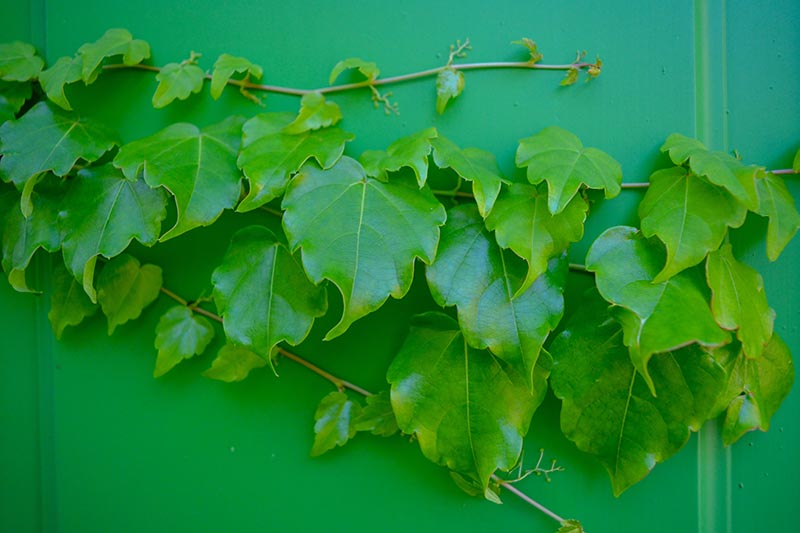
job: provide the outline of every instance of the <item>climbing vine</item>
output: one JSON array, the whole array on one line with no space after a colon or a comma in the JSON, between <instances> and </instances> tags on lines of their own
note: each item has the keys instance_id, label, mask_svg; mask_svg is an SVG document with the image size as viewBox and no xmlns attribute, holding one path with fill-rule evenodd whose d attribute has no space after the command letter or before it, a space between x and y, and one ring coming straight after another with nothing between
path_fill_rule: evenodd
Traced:
<instances>
[{"instance_id":1,"label":"climbing vine","mask_svg":"<svg viewBox=\"0 0 800 533\"><path fill-rule=\"evenodd\" d=\"M101 309L111 334L162 296L176 301L159 320L154 337L156 378L208 348L221 323L226 341L204 376L234 382L282 357L305 366L336 386L320 402L315 415L313 456L343 445L360 432L413 435L425 457L448 468L460 488L497 502L502 488L542 508L511 484L532 473L548 477L561 469L554 464L523 470L523 438L549 387L562 402L561 431L583 451L596 456L608 471L617 496L679 450L706 420L722 415L722 440L729 445L751 430L764 430L792 386L794 373L790 350L774 331L775 312L768 306L760 273L739 260L727 235L751 213L768 218L765 254L775 262L800 226L800 217L782 176L800 172L800 150L791 169L765 170L679 134L669 136L662 147L672 165L651 174L649 184L622 182L622 168L613 157L558 126L548 126L519 141L515 160L528 179L516 183L503 176L493 155L478 148L461 148L432 127L396 140L383 151L366 151L356 158L346 150L354 136L336 126L343 115L329 94L363 88L388 115L400 111L385 85L435 76L436 108L440 114L464 89L466 71L499 68L566 71L562 86L600 75L602 61L586 62L582 53L570 64L547 65L531 39L518 40L528 57L522 62L463 63L470 41L453 44L445 66L383 79L376 64L352 57L333 66L329 87L309 90L259 84L264 70L243 57L220 55L209 74L199 66L200 54L160 67L147 64L149 45L116 28L47 68L32 46L18 42L0 45L0 219L3 269L16 291L32 291L25 272L38 249L55 256L49 317L56 337ZM180 122L121 146L112 130L73 111L64 87L75 83L92 84L102 73L119 69L153 71L158 82L151 104L159 108L193 96L209 81L212 99L231 86L259 106L264 90L301 96L298 113L259 112L248 118L234 116L202 129ZM387 389L373 393L317 367L291 351L305 340L316 320L328 314L328 294L339 290L343 304L341 317L324 338L333 340L391 298L403 298L410 289L417 260L439 311L420 313L409 325L409 334L387 371ZM258 224L239 229L210 279L208 296L189 300L164 286L160 266L141 263L128 249L134 240L148 247L213 224L225 210L264 212L281 219L280 233ZM595 197L615 198L624 187L648 187L639 207L640 227L610 227L592 243L584 265L567 264L569 245L580 240ZM565 312L564 287L569 269L593 275L595 285L578 310ZM452 189L434 190L428 182L429 165L452 171ZM581 525L543 508L566 531L581 531ZM364 80L333 85L349 69Z\"/></svg>"}]
</instances>

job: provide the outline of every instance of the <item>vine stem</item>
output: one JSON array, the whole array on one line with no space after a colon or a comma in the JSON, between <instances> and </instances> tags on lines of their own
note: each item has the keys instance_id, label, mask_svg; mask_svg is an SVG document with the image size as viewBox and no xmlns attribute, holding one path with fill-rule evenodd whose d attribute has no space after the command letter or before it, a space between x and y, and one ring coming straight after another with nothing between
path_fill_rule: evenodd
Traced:
<instances>
[{"instance_id":1,"label":"vine stem","mask_svg":"<svg viewBox=\"0 0 800 533\"><path fill-rule=\"evenodd\" d=\"M780 169L768 171L771 173L777 175L787 175L800 174L800 172L795 171L794 169L789 168L787 169Z\"/></svg>"},{"instance_id":2,"label":"vine stem","mask_svg":"<svg viewBox=\"0 0 800 533\"><path fill-rule=\"evenodd\" d=\"M506 489L527 503L556 521L563 523L565 519L538 502L530 497L526 494L512 485L511 483L505 481L493 474L491 478L501 486Z\"/></svg>"}]
</instances>

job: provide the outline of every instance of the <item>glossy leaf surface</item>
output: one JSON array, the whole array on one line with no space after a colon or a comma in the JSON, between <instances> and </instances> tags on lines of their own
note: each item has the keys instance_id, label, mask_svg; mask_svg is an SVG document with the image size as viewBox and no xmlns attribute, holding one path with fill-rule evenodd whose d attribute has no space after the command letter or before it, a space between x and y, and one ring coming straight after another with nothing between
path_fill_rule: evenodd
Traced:
<instances>
[{"instance_id":1,"label":"glossy leaf surface","mask_svg":"<svg viewBox=\"0 0 800 533\"><path fill-rule=\"evenodd\" d=\"M263 358L248 348L231 344L226 344L219 351L210 368L203 372L203 376L213 379L228 382L237 382L246 378L249 374L251 370L266 366L268 362Z\"/></svg>"},{"instance_id":2,"label":"glossy leaf surface","mask_svg":"<svg viewBox=\"0 0 800 533\"><path fill-rule=\"evenodd\" d=\"M451 67L447 67L437 75L436 84L436 109L439 114L443 113L449 101L459 96L463 90L465 85L465 81L463 73Z\"/></svg>"},{"instance_id":3,"label":"glossy leaf surface","mask_svg":"<svg viewBox=\"0 0 800 533\"><path fill-rule=\"evenodd\" d=\"M355 426L357 431L368 431L374 435L383 436L390 436L396 434L399 430L391 403L390 395L388 391L383 391L378 394L371 395L366 397L366 405L362 407L361 411L355 421Z\"/></svg>"},{"instance_id":4,"label":"glossy leaf surface","mask_svg":"<svg viewBox=\"0 0 800 533\"><path fill-rule=\"evenodd\" d=\"M302 248L303 265L311 278L318 283L325 279L331 280L341 291L344 303L341 321L325 337L330 339L344 333L352 322L379 308L389 296L400 298L409 290L413 278L414 260L418 257L429 264L434 258L439 237L439 226L445 222L445 211L429 190L394 182L386 183L367 177L361 164L344 156L331 169L323 170L312 164L306 164L290 184L283 202L285 230L293 251Z\"/></svg>"},{"instance_id":5,"label":"glossy leaf surface","mask_svg":"<svg viewBox=\"0 0 800 533\"><path fill-rule=\"evenodd\" d=\"M65 93L65 85L81 80L82 70L82 62L80 57L61 57L50 67L39 74L39 81L49 100L56 104L65 110L73 110L68 100Z\"/></svg>"},{"instance_id":6,"label":"glossy leaf surface","mask_svg":"<svg viewBox=\"0 0 800 533\"><path fill-rule=\"evenodd\" d=\"M196 65L191 63L170 63L161 68L160 72L156 75L156 79L159 83L153 96L152 103L155 108L162 108L166 106L176 99L183 100L187 99L192 94L198 93L202 90L204 79L204 73L202 69Z\"/></svg>"},{"instance_id":7,"label":"glossy leaf surface","mask_svg":"<svg viewBox=\"0 0 800 533\"><path fill-rule=\"evenodd\" d=\"M116 327L128 321L139 317L143 309L152 303L158 297L162 284L162 271L160 267L150 264L141 265L136 258L128 254L122 254L110 260L103 268L97 280L97 299L108 321L108 334L112 335Z\"/></svg>"},{"instance_id":8,"label":"glossy leaf surface","mask_svg":"<svg viewBox=\"0 0 800 533\"><path fill-rule=\"evenodd\" d=\"M321 93L315 92L306 94L302 97L300 110L296 118L284 128L285 133L290 134L298 134L307 131L335 125L342 117L341 112L337 104L327 101Z\"/></svg>"},{"instance_id":9,"label":"glossy leaf surface","mask_svg":"<svg viewBox=\"0 0 800 533\"><path fill-rule=\"evenodd\" d=\"M10 43L0 43L0 80L16 82L23 82L36 78L44 65L43 59L37 55L36 50L32 45L19 41L15 41Z\"/></svg>"},{"instance_id":10,"label":"glossy leaf surface","mask_svg":"<svg viewBox=\"0 0 800 533\"><path fill-rule=\"evenodd\" d=\"M794 199L781 177L768 172L763 179L757 180L757 190L759 202L757 213L769 218L766 242L767 257L771 261L775 261L794 236L800 226L800 216L795 207Z\"/></svg>"},{"instance_id":11,"label":"glossy leaf surface","mask_svg":"<svg viewBox=\"0 0 800 533\"><path fill-rule=\"evenodd\" d=\"M378 76L380 71L375 63L367 61L355 57L339 61L332 70L329 79L329 84L333 84L340 74L349 69L357 69L360 74L369 81L374 81Z\"/></svg>"},{"instance_id":12,"label":"glossy leaf surface","mask_svg":"<svg viewBox=\"0 0 800 533\"><path fill-rule=\"evenodd\" d=\"M85 319L95 314L99 306L91 301L81 286L66 269L60 261L54 268L52 280L52 293L48 315L49 320L56 338L60 339L66 327L78 325Z\"/></svg>"},{"instance_id":13,"label":"glossy leaf surface","mask_svg":"<svg viewBox=\"0 0 800 533\"><path fill-rule=\"evenodd\" d=\"M77 51L81 59L81 79L87 84L94 82L99 73L101 65L104 59L120 55L122 56L122 65L135 65L150 57L150 48L148 43L142 40L134 39L128 30L116 28L107 31L101 38L94 42L82 45Z\"/></svg>"},{"instance_id":14,"label":"glossy leaf surface","mask_svg":"<svg viewBox=\"0 0 800 533\"><path fill-rule=\"evenodd\" d=\"M420 187L424 186L427 179L428 169L428 157L431 151L431 143L438 135L436 128L432 127L401 138L390 144L386 151L367 151L363 153L360 159L368 176L376 177L386 181L388 172L394 172L404 167L410 168L414 171L418 183Z\"/></svg>"},{"instance_id":15,"label":"glossy leaf surface","mask_svg":"<svg viewBox=\"0 0 800 533\"><path fill-rule=\"evenodd\" d=\"M349 399L346 393L339 391L334 391L323 397L318 406L315 415L315 438L311 452L311 456L318 456L338 446L343 445L357 433L355 421L360 412L360 406Z\"/></svg>"},{"instance_id":16,"label":"glossy leaf surface","mask_svg":"<svg viewBox=\"0 0 800 533\"><path fill-rule=\"evenodd\" d=\"M213 338L214 330L210 322L204 317L194 313L187 307L181 305L177 305L168 310L160 319L156 329L155 347L158 351L153 377L160 377L182 361L202 353Z\"/></svg>"},{"instance_id":17,"label":"glossy leaf surface","mask_svg":"<svg viewBox=\"0 0 800 533\"><path fill-rule=\"evenodd\" d=\"M235 73L240 73L245 75L244 79L249 80L251 77L257 80L261 80L263 73L262 67L251 62L245 58L223 53L219 57L215 62L211 77L210 94L215 100L219 98L228 82Z\"/></svg>"}]
</instances>

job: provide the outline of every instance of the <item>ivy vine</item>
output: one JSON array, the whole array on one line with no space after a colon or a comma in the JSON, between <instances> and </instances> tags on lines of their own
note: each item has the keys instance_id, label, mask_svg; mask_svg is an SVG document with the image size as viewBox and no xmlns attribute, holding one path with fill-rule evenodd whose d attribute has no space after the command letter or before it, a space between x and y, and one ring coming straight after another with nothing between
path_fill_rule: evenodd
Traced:
<instances>
[{"instance_id":1,"label":"ivy vine","mask_svg":"<svg viewBox=\"0 0 800 533\"><path fill-rule=\"evenodd\" d=\"M63 258L54 262L49 316L56 338L102 309L111 335L162 295L176 302L157 322L154 377L205 351L221 323L226 341L204 376L234 382L282 357L305 366L336 386L320 402L315 415L313 456L343 445L360 432L414 435L425 457L448 468L461 489L497 502L502 487L558 520L562 531L581 531L581 525L542 507L511 484L533 472L548 479L558 466L522 468L523 437L549 386L562 402L561 430L580 450L596 456L608 471L617 496L682 447L706 420L723 415L722 438L729 445L751 430L764 430L791 388L794 373L790 350L774 331L775 312L768 306L760 273L738 259L727 235L751 212L767 218L766 255L775 262L800 227L800 217L782 176L800 172L800 150L791 169L768 170L675 133L661 147L673 164L652 174L648 183L623 183L620 163L558 126L549 126L519 141L515 163L527 173L525 183L504 178L493 155L477 148L460 148L432 127L397 140L384 150L345 155L353 135L337 127L342 111L326 94L366 88L375 105L391 115L399 109L384 85L434 76L439 114L465 87L464 71L497 68L566 71L562 85L574 84L583 70L590 80L601 73L601 61L546 65L534 42L524 38L525 62L462 63L470 41L453 44L445 66L384 79L375 63L352 57L333 66L329 87L309 90L259 84L263 69L244 58L222 54L208 74L199 64L200 54L160 67L149 65L150 45L117 28L47 67L30 44L0 44L0 217L3 269L15 290L33 292L25 273L38 249ZM93 83L101 73L121 69L153 70L158 84L151 103L158 108L201 92L207 79L214 99L230 86L261 106L260 91L300 95L300 111L229 118L204 129L182 122L121 146L111 130L72 111L64 86ZM418 315L387 373L387 389L375 394L317 367L291 350L305 340L315 320L328 314L328 291L341 292L343 314L325 338L341 336L356 321L409 292L415 268L423 268L431 295L442 310ZM224 210L256 211L281 218L282 233L258 224L239 229L210 280L211 296L188 300L163 285L161 267L142 263L128 251L133 239L148 247L214 223ZM567 264L568 247L583 238L584 225L596 195L613 198L625 187L648 187L639 207L641 227L610 227L592 243L584 265ZM564 288L569 269L592 275L595 285L577 310L565 313ZM435 191L427 181L430 164L452 171L452 188ZM364 81L332 85L346 70L354 70ZM177 214L171 227L162 229L173 201ZM516 479L498 474L518 470Z\"/></svg>"}]
</instances>

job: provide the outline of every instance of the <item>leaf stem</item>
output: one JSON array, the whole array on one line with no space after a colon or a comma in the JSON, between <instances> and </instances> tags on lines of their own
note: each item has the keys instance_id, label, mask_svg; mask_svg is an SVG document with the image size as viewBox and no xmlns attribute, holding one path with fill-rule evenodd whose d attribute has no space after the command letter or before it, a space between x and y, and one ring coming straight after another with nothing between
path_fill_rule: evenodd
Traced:
<instances>
[{"instance_id":1,"label":"leaf stem","mask_svg":"<svg viewBox=\"0 0 800 533\"><path fill-rule=\"evenodd\" d=\"M560 516L541 504L534 500L526 494L512 485L512 484L504 480L493 474L491 478L502 487L508 490L527 503L556 521L562 523L566 520Z\"/></svg>"},{"instance_id":2,"label":"leaf stem","mask_svg":"<svg viewBox=\"0 0 800 533\"><path fill-rule=\"evenodd\" d=\"M627 183L621 183L621 188L624 189L631 189L648 188L651 184L647 182L629 182Z\"/></svg>"},{"instance_id":3,"label":"leaf stem","mask_svg":"<svg viewBox=\"0 0 800 533\"><path fill-rule=\"evenodd\" d=\"M432 193L437 196L459 197L470 198L474 198L474 196L471 192L452 190L431 190Z\"/></svg>"},{"instance_id":4,"label":"leaf stem","mask_svg":"<svg viewBox=\"0 0 800 533\"><path fill-rule=\"evenodd\" d=\"M574 263L570 263L568 266L569 270L572 271L580 273L584 273L589 275L593 275L593 272L589 271L585 265L581 264Z\"/></svg>"},{"instance_id":5,"label":"leaf stem","mask_svg":"<svg viewBox=\"0 0 800 533\"><path fill-rule=\"evenodd\" d=\"M786 169L780 169L768 171L769 172L776 175L787 175L800 174L800 172L796 172L796 171L790 168Z\"/></svg>"}]
</instances>

